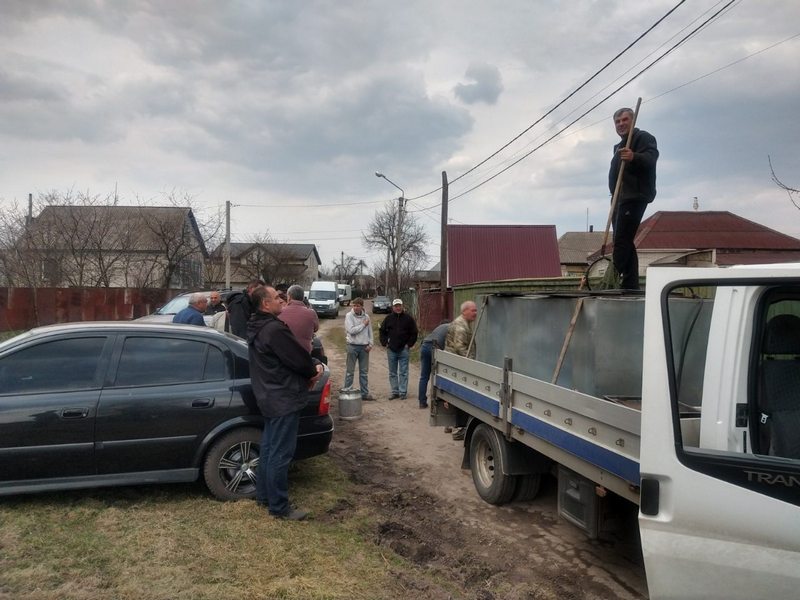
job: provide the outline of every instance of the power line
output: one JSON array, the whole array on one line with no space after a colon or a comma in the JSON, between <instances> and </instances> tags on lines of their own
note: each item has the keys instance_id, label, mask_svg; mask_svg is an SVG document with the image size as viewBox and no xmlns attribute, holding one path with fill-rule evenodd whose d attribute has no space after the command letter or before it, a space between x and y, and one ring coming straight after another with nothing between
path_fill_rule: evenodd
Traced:
<instances>
[{"instance_id":1,"label":"power line","mask_svg":"<svg viewBox=\"0 0 800 600\"><path fill-rule=\"evenodd\" d=\"M461 193L450 198L451 202L481 187L518 164L561 134L619 92L679 47L702 29L738 0L730 0L725 5L679 41L637 73L567 125L559 130L540 144L493 175ZM442 205L439 203L421 210L428 210Z\"/></svg>"},{"instance_id":2,"label":"power line","mask_svg":"<svg viewBox=\"0 0 800 600\"><path fill-rule=\"evenodd\" d=\"M683 4L687 0L681 0L677 4L660 18L646 30L602 67L559 102L529 126L493 153L466 171L452 180L450 184L454 183L475 170L493 158L529 131L566 102L598 76L661 23ZM442 190L441 186L437 188L419 196L408 198L409 201L417 200Z\"/></svg>"}]
</instances>

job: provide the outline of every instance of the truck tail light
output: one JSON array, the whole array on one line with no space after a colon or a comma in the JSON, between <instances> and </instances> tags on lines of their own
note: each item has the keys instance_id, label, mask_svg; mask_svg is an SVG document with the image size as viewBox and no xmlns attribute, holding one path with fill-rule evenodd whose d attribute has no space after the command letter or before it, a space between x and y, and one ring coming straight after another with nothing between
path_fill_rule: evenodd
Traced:
<instances>
[{"instance_id":1,"label":"truck tail light","mask_svg":"<svg viewBox=\"0 0 800 600\"><path fill-rule=\"evenodd\" d=\"M318 414L321 416L329 414L330 404L330 395L331 383L329 379L324 385L319 405Z\"/></svg>"}]
</instances>

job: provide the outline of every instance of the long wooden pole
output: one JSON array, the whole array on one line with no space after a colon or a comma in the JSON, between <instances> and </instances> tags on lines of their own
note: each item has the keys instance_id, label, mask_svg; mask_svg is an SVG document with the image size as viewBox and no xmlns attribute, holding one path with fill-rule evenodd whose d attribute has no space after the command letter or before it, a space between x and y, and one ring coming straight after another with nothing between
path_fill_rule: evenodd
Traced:
<instances>
[{"instance_id":1,"label":"long wooden pole","mask_svg":"<svg viewBox=\"0 0 800 600\"><path fill-rule=\"evenodd\" d=\"M620 161L620 167L617 178L615 188L613 194L607 221L603 243L601 247L601 255L606 256L606 246L608 239L611 223L622 184L624 170L626 165L625 161ZM639 97L637 101L631 125L628 133L625 148L630 149L634 127L635 128L642 99Z\"/></svg>"}]
</instances>

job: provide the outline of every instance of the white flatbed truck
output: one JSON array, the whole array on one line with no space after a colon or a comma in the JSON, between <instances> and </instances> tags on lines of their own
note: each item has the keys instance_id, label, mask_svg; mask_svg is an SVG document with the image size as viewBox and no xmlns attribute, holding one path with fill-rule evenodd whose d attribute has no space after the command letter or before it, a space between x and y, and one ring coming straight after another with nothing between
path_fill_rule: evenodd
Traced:
<instances>
[{"instance_id":1,"label":"white flatbed truck","mask_svg":"<svg viewBox=\"0 0 800 600\"><path fill-rule=\"evenodd\" d=\"M490 295L482 302L475 333L476 361L440 350L434 354L431 422L435 425L467 423L464 459L480 496L493 505L536 496L542 474L557 473L559 514L595 536L602 520L601 504L609 492L638 505L638 522L650 598L800 598L800 264L715 269L649 268L645 296L614 294Z\"/></svg>"}]
</instances>

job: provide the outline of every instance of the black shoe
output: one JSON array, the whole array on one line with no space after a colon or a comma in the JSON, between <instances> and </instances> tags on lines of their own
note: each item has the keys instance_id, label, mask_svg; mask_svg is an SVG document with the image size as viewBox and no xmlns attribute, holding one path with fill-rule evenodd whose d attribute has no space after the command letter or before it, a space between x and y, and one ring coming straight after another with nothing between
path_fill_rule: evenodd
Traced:
<instances>
[{"instance_id":1,"label":"black shoe","mask_svg":"<svg viewBox=\"0 0 800 600\"><path fill-rule=\"evenodd\" d=\"M280 519L295 521L300 521L304 520L308 517L309 513L298 509L291 509L288 513L282 514L273 514L271 513L273 517Z\"/></svg>"},{"instance_id":2,"label":"black shoe","mask_svg":"<svg viewBox=\"0 0 800 600\"><path fill-rule=\"evenodd\" d=\"M376 398L369 394L362 397L362 401L376 401Z\"/></svg>"},{"instance_id":3,"label":"black shoe","mask_svg":"<svg viewBox=\"0 0 800 600\"><path fill-rule=\"evenodd\" d=\"M419 407L419 409L426 409L428 408L428 404L420 404Z\"/></svg>"},{"instance_id":4,"label":"black shoe","mask_svg":"<svg viewBox=\"0 0 800 600\"><path fill-rule=\"evenodd\" d=\"M405 394L400 394L399 397L401 400L405 400L407 397L407 395Z\"/></svg>"},{"instance_id":5,"label":"black shoe","mask_svg":"<svg viewBox=\"0 0 800 600\"><path fill-rule=\"evenodd\" d=\"M396 399L401 397L400 394L394 393L393 393L389 396L389 400L391 400Z\"/></svg>"},{"instance_id":6,"label":"black shoe","mask_svg":"<svg viewBox=\"0 0 800 600\"><path fill-rule=\"evenodd\" d=\"M461 427L453 431L452 435L452 439L456 441L464 440L465 438L465 428Z\"/></svg>"}]
</instances>

